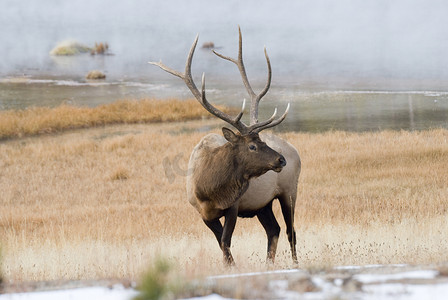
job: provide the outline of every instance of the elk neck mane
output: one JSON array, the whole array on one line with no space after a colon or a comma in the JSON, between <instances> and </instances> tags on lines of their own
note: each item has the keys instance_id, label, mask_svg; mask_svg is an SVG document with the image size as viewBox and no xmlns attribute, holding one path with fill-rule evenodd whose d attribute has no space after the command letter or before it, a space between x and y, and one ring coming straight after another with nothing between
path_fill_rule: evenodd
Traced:
<instances>
[{"instance_id":1,"label":"elk neck mane","mask_svg":"<svg viewBox=\"0 0 448 300\"><path fill-rule=\"evenodd\" d=\"M249 186L249 177L245 172L244 167L237 160L238 154L231 143L227 143L219 147L202 152L201 162L199 167L202 171L194 173L195 191L196 197L201 201L211 201L215 202L216 208L225 209L232 205L242 196Z\"/></svg>"}]
</instances>

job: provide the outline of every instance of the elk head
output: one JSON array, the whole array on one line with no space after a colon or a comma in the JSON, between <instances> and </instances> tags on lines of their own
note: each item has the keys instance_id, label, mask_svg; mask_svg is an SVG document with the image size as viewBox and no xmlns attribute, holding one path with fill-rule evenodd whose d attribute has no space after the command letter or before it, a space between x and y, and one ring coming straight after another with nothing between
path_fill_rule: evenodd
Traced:
<instances>
[{"instance_id":1,"label":"elk head","mask_svg":"<svg viewBox=\"0 0 448 300\"><path fill-rule=\"evenodd\" d=\"M258 133L251 133L243 136L235 133L231 130L225 127L222 129L224 137L229 143L233 153L233 156L236 161L237 165L241 167L248 178L247 179L260 176L270 170L277 172L280 172L286 164L285 158L280 154L271 148L264 142L260 138Z\"/></svg>"},{"instance_id":2,"label":"elk head","mask_svg":"<svg viewBox=\"0 0 448 300\"><path fill-rule=\"evenodd\" d=\"M234 63L238 67L245 87L251 99L250 116L250 125L246 125L241 121L245 108L245 99L244 99L241 111L237 116L232 117L218 109L209 103L206 97L205 88L205 74L202 75L202 87L200 92L194 82L191 73L191 66L192 60L199 36L197 36L191 48L187 59L184 73L176 71L166 66L161 62L148 62L151 64L158 66L165 71L182 79L198 101L207 111L231 125L239 131L238 135L227 129L223 129L224 137L233 145L244 145L241 153L253 154L262 150L271 155L275 152L277 155L274 162L269 161L272 170L279 172L286 163L284 158L261 141L258 134L265 129L273 127L281 123L285 118L289 110L290 105L289 102L283 115L276 119L278 109L275 109L273 115L267 120L260 122L258 120L258 108L260 100L265 96L270 87L272 71L269 58L265 49L264 49L268 70L268 77L267 82L263 90L257 95L253 90L248 80L243 61L242 54L242 40L241 29L239 28L239 45L238 58L234 59L220 54L213 50L213 53L219 57ZM268 147L270 151L267 151Z\"/></svg>"}]
</instances>

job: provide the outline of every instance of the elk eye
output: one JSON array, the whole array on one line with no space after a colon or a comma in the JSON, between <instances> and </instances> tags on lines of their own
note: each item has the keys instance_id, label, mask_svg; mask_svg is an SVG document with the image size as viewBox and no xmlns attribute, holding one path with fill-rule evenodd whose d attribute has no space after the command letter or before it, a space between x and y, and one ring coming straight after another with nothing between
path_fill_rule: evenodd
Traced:
<instances>
[{"instance_id":1,"label":"elk eye","mask_svg":"<svg viewBox=\"0 0 448 300\"><path fill-rule=\"evenodd\" d=\"M249 145L249 149L252 151L255 151L257 149L255 145L251 144L253 145Z\"/></svg>"}]
</instances>

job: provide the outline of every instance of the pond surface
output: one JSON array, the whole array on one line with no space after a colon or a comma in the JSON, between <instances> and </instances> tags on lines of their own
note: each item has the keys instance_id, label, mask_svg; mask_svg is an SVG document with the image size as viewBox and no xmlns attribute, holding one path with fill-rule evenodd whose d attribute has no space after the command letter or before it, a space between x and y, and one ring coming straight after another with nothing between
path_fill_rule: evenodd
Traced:
<instances>
[{"instance_id":1,"label":"pond surface","mask_svg":"<svg viewBox=\"0 0 448 300\"><path fill-rule=\"evenodd\" d=\"M368 1L344 0L337 3L328 0L242 1L212 1L190 0L153 1L135 0L124 1L90 0L69 1L39 0L2 0L0 6L0 110L23 109L32 106L56 106L63 103L75 105L94 106L122 99L163 98L192 98L188 90L180 80L169 75L146 62L160 60L176 70L182 70L191 44L199 32L200 38L193 62L193 73L198 84L203 71L207 76L207 91L209 100L213 103L240 106L243 98L247 96L238 73L234 65L215 56L210 50L201 49L202 43L213 42L222 54L236 58L238 46L238 24L242 26L245 68L255 91L259 91L264 85L266 66L263 50L265 44L271 60L273 71L273 80L270 91L260 107L262 117L269 117L276 105L281 113L289 101L292 107L289 116L278 129L312 131L341 130L357 131L391 129L419 130L437 127L448 128L448 76L447 1L434 1L382 0ZM64 40L73 40L91 47L97 42L107 42L113 55L81 55L73 57L53 56L49 54L53 47ZM100 70L108 77L103 81L85 81L85 75L92 70Z\"/></svg>"},{"instance_id":2,"label":"pond surface","mask_svg":"<svg viewBox=\"0 0 448 300\"><path fill-rule=\"evenodd\" d=\"M433 128L448 128L448 91L400 91L346 90L328 90L302 87L295 85L274 85L260 105L260 119L269 117L277 106L280 115L290 101L291 108L287 118L278 129L285 131L302 131L317 132L331 130L362 131L371 131L388 129L397 130L421 130ZM61 79L38 79L27 77L9 77L0 79L0 109L23 109L33 106L44 106L53 107L63 104L83 106L95 106L112 102L120 99L167 98L175 97L182 99L191 98L189 91L181 80L169 79L156 83L132 81L109 81L89 82L82 79L71 78ZM217 81L207 84L207 95L210 102L238 107L247 96L242 84Z\"/></svg>"}]
</instances>

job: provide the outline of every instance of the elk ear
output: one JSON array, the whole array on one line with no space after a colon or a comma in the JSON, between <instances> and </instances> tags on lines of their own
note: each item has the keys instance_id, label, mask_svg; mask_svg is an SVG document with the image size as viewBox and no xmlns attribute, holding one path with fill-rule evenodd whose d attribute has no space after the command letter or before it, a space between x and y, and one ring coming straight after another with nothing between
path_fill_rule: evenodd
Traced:
<instances>
[{"instance_id":1,"label":"elk ear","mask_svg":"<svg viewBox=\"0 0 448 300\"><path fill-rule=\"evenodd\" d=\"M225 127L223 127L222 130L223 135L226 140L233 144L237 143L239 139L239 138L232 130Z\"/></svg>"}]
</instances>

